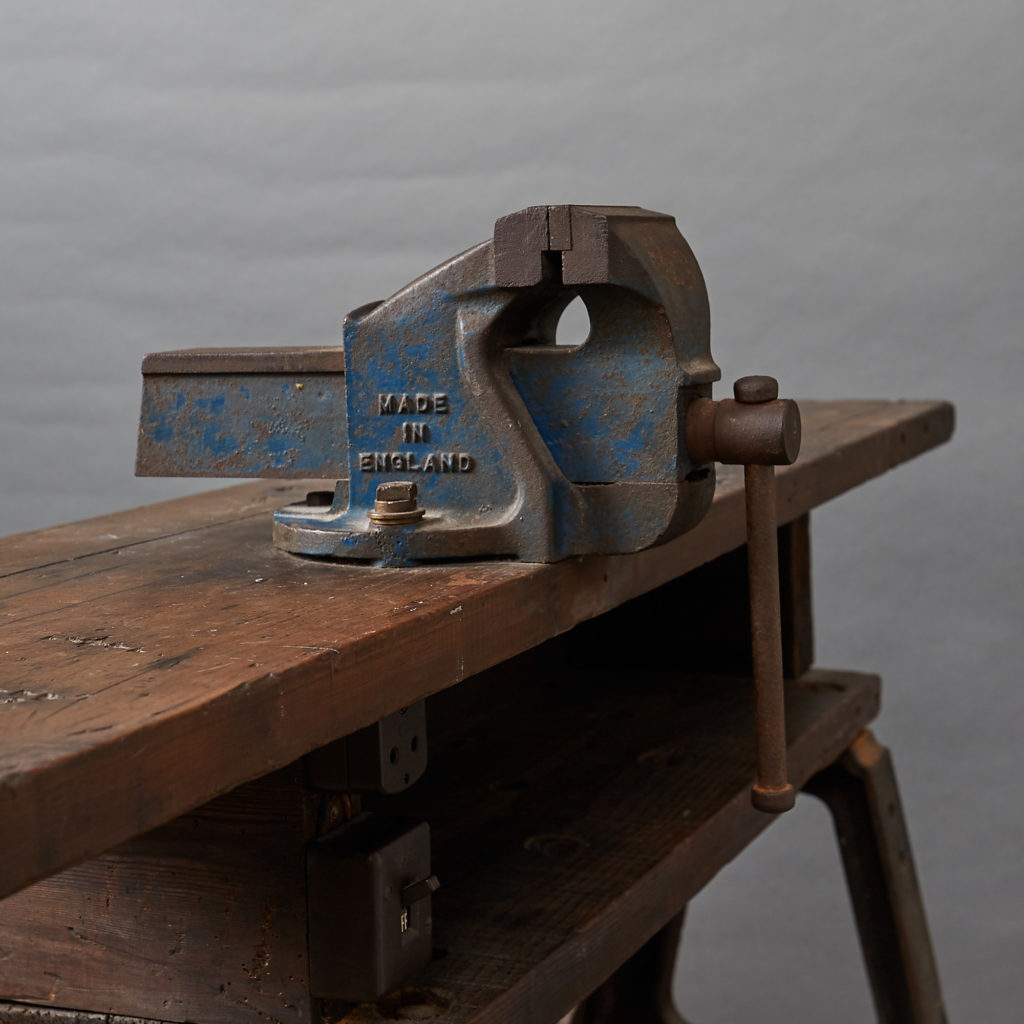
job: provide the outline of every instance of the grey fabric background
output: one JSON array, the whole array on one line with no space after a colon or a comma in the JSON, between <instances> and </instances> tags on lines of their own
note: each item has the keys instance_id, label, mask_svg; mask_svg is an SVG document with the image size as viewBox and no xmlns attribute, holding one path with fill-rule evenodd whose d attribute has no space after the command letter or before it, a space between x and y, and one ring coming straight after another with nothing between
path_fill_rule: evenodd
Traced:
<instances>
[{"instance_id":1,"label":"grey fabric background","mask_svg":"<svg viewBox=\"0 0 1024 1024\"><path fill-rule=\"evenodd\" d=\"M31 529L186 492L195 483L132 479L141 354L166 347L333 343L346 310L389 293L432 265L489 235L495 217L533 203L633 203L674 214L703 267L712 299L714 352L727 381L746 372L771 371L794 397L951 397L959 407L954 443L825 507L815 518L819 663L881 671L887 687L878 734L894 748L952 1020L1018 1022L1024 961L1022 734L1021 446L1024 81L1020 51L1024 6L1014 1L793 2L472 3L62 2L4 3L0 9L0 438L0 533ZM687 1012L698 1022L862 1021L871 1012L825 811L807 799L733 865L692 906L678 987Z\"/></svg>"}]
</instances>

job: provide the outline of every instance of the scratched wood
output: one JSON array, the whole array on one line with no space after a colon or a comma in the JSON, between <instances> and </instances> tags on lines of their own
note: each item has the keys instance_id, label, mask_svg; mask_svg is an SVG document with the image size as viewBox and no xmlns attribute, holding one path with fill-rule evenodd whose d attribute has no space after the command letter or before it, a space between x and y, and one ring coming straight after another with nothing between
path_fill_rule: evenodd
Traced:
<instances>
[{"instance_id":1,"label":"scratched wood","mask_svg":"<svg viewBox=\"0 0 1024 1024\"><path fill-rule=\"evenodd\" d=\"M430 699L431 767L424 779L400 796L381 800L381 812L424 818L432 824L433 867L443 882L434 899L435 960L408 985L375 1004L316 1006L304 990L302 896L295 893L294 865L311 833L310 815L302 812L301 779L290 769L245 787L159 830L21 892L0 906L19 912L0 932L0 994L54 1007L40 1018L38 1010L0 1003L0 1024L108 1024L81 1011L116 1013L116 1024L136 1024L136 1019L217 1023L372 1024L401 1018L445 1023L555 1021L620 966L767 825L777 820L753 810L748 796L753 774L753 698L750 680L666 673L537 671L551 647L538 658L518 658ZM835 760L878 711L879 683L873 675L817 670L786 686L791 779L798 785Z\"/></svg>"},{"instance_id":2,"label":"scratched wood","mask_svg":"<svg viewBox=\"0 0 1024 1024\"><path fill-rule=\"evenodd\" d=\"M0 580L0 827L6 847L0 865L0 894L6 894L178 816L222 793L292 762L304 753L533 646L739 546L744 538L741 473L725 468L710 513L696 529L666 546L632 556L573 559L552 565L488 562L387 571L294 558L271 548L268 508L290 496L273 483L250 485L103 518L102 524L22 535L0 543L0 560L9 573ZM799 462L779 472L778 513L783 523L949 438L953 409L943 402L804 402L805 442Z\"/></svg>"},{"instance_id":3,"label":"scratched wood","mask_svg":"<svg viewBox=\"0 0 1024 1024\"><path fill-rule=\"evenodd\" d=\"M750 680L611 672L521 678L519 687L508 686L502 673L440 695L430 701L432 765L423 781L393 802L394 810L428 817L432 825L434 867L443 885L434 898L436 959L404 989L372 1005L326 1007L328 1024L374 1024L403 1017L443 1024L520 1024L525 1021L556 1021L603 982L664 925L770 822L787 823L752 809L748 792L753 776L753 705ZM878 677L817 669L787 687L790 776L797 786L837 758L878 711Z\"/></svg>"},{"instance_id":4,"label":"scratched wood","mask_svg":"<svg viewBox=\"0 0 1024 1024\"><path fill-rule=\"evenodd\" d=\"M32 1004L169 1021L197 1020L211 1024L239 1024L271 1020L285 1024L310 1024L314 1009L308 986L305 849L315 833L318 798L306 790L301 765L294 765L246 785L162 827L120 845L105 854L25 888L0 904L0 997Z\"/></svg>"},{"instance_id":5,"label":"scratched wood","mask_svg":"<svg viewBox=\"0 0 1024 1024\"><path fill-rule=\"evenodd\" d=\"M0 548L0 577L55 563L119 549L177 533L267 512L290 502L302 499L307 491L324 486L321 480L266 483L262 481L235 485L88 519L3 538Z\"/></svg>"}]
</instances>

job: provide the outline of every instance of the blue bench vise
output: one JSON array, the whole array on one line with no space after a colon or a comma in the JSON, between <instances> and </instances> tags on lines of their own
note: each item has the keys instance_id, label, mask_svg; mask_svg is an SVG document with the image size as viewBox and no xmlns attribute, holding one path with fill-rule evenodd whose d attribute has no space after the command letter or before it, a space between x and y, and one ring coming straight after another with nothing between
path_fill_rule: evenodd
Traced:
<instances>
[{"instance_id":1,"label":"blue bench vise","mask_svg":"<svg viewBox=\"0 0 1024 1024\"><path fill-rule=\"evenodd\" d=\"M345 319L343 345L322 348L202 349L147 355L136 468L139 475L320 478L332 485L274 513L274 542L288 552L395 567L458 559L502 558L551 563L574 555L631 553L672 539L699 523L714 497L714 462L745 464L754 667L759 739L754 805L773 813L793 806L793 788L787 784L773 466L796 460L801 426L795 402L780 399L772 377L748 377L736 382L733 399L712 400L711 387L721 374L711 357L708 297L701 270L672 217L634 207L538 206L498 219L492 238L441 264L385 300L357 308ZM587 339L572 347L556 344L556 322L577 295L585 303L592 325Z\"/></svg>"},{"instance_id":2,"label":"blue bench vise","mask_svg":"<svg viewBox=\"0 0 1024 1024\"><path fill-rule=\"evenodd\" d=\"M211 349L160 353L146 356L137 473L164 476L314 477L332 480L332 490L276 512L274 534L277 545L293 552L395 565L460 558L499 557L545 563L584 553L628 553L669 540L698 523L714 495L713 465L695 462L684 441L687 410L721 375L710 354L708 296L699 266L671 217L633 207L541 206L500 218L491 238L440 265L382 302L361 306L345 318L343 346L311 349ZM587 306L592 328L585 344L555 345L555 328L562 311L577 294Z\"/></svg>"}]
</instances>

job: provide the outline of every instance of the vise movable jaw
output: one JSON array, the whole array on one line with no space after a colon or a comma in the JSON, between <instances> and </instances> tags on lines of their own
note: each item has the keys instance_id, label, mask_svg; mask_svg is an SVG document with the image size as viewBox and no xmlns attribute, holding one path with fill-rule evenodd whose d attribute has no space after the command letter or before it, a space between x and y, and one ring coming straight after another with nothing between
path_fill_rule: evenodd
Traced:
<instances>
[{"instance_id":1,"label":"vise movable jaw","mask_svg":"<svg viewBox=\"0 0 1024 1024\"><path fill-rule=\"evenodd\" d=\"M714 495L713 465L689 457L684 434L689 405L709 394L720 373L710 354L708 297L698 264L670 216L631 207L532 207L498 220L492 238L443 263L384 301L357 308L346 318L341 349L202 350L162 353L146 357L137 472L147 475L279 476L328 478L338 485L275 513L275 543L292 552L397 565L470 557L504 557L543 563L585 553L626 553L667 541L698 523ZM592 328L584 344L556 345L555 328L562 311L577 294L587 306Z\"/></svg>"}]
</instances>

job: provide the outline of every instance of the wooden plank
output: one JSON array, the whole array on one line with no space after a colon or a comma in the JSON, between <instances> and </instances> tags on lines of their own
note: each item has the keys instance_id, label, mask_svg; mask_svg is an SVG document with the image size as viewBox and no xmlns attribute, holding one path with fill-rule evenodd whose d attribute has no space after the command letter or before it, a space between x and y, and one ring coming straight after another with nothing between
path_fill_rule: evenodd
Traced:
<instances>
[{"instance_id":1,"label":"wooden plank","mask_svg":"<svg viewBox=\"0 0 1024 1024\"><path fill-rule=\"evenodd\" d=\"M667 674L586 674L570 678L523 678L518 688L505 686L505 676L476 680L430 701L432 766L422 782L392 803L391 810L429 818L433 837L433 864L443 886L434 897L436 959L402 991L374 1004L328 1007L323 1018L333 1024L375 1024L420 1011L435 1024L501 1024L558 1019L592 991L662 927L726 864L772 821L787 822L753 810L748 794L754 771L751 682ZM816 670L787 687L791 779L798 785L836 759L877 712L879 687L876 676Z\"/></svg>"},{"instance_id":2,"label":"wooden plank","mask_svg":"<svg viewBox=\"0 0 1024 1024\"><path fill-rule=\"evenodd\" d=\"M0 540L0 577L69 560L121 549L150 540L266 512L303 497L307 491L324 487L323 481L305 480L285 483L251 482L204 492L88 519L9 536Z\"/></svg>"},{"instance_id":3,"label":"wooden plank","mask_svg":"<svg viewBox=\"0 0 1024 1024\"><path fill-rule=\"evenodd\" d=\"M169 824L123 844L101 856L32 885L0 903L0 996L39 1005L170 1021L197 1020L228 1024L273 1020L286 1024L311 1024L314 1013L308 982L306 903L306 844L314 837L318 799L306 790L301 765L294 765L242 787Z\"/></svg>"},{"instance_id":4,"label":"wooden plank","mask_svg":"<svg viewBox=\"0 0 1024 1024\"><path fill-rule=\"evenodd\" d=\"M814 646L810 524L810 514L805 514L779 530L780 591L783 651L783 670L786 677L798 678L811 668L814 660Z\"/></svg>"},{"instance_id":5,"label":"wooden plank","mask_svg":"<svg viewBox=\"0 0 1024 1024\"><path fill-rule=\"evenodd\" d=\"M747 552L745 544L645 594L632 599L603 616L580 624L570 632L571 651L567 651L566 664L578 667L632 669L640 662L650 670L676 670L683 660L688 671L730 675L752 674L749 587ZM780 596L784 675L793 679L808 670L812 665L813 631L810 597L809 515L805 514L779 528ZM610 647L606 641L610 629L629 639L629 643Z\"/></svg>"},{"instance_id":6,"label":"wooden plank","mask_svg":"<svg viewBox=\"0 0 1024 1024\"><path fill-rule=\"evenodd\" d=\"M0 1024L170 1024L152 1019L147 1020L115 1014L100 1014L83 1011L56 1009L0 1002Z\"/></svg>"},{"instance_id":7,"label":"wooden plank","mask_svg":"<svg viewBox=\"0 0 1024 1024\"><path fill-rule=\"evenodd\" d=\"M163 528L148 518L133 535L151 540L85 554L96 542L95 529L80 549L69 539L62 550L79 552L0 579L0 826L7 847L0 868L0 896L108 848L406 705L485 669L731 550L744 541L741 473L725 467L711 512L695 530L668 545L632 556L573 559L552 565L487 562L387 571L294 558L271 548L267 514L219 522L224 507L205 495L188 501L212 502L214 525L198 529L202 516L176 504ZM788 522L820 503L944 441L952 431L952 409L944 403L837 402L804 404L805 442L800 462L779 473L779 522ZM236 488L231 501L267 500L271 486L263 496Z\"/></svg>"},{"instance_id":8,"label":"wooden plank","mask_svg":"<svg viewBox=\"0 0 1024 1024\"><path fill-rule=\"evenodd\" d=\"M443 883L434 900L436 959L407 986L373 1005L313 1007L304 988L302 895L293 870L312 834L312 807L295 766L237 791L89 863L37 884L0 904L0 995L55 1007L47 1024L78 1024L83 1010L134 1018L217 1023L341 1021L357 1024L398 1019L433 1019L439 1024L557 1019L634 953L715 873L775 819L752 810L748 794L753 772L752 685L749 680L661 673L526 671L521 657L430 699L431 769L421 782L397 798L380 799L380 812L430 820L433 836L433 866ZM836 759L878 711L878 679L860 674L818 670L787 686L792 779L799 784ZM0 1004L0 1021L21 1024L35 1011Z\"/></svg>"}]
</instances>

